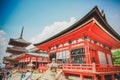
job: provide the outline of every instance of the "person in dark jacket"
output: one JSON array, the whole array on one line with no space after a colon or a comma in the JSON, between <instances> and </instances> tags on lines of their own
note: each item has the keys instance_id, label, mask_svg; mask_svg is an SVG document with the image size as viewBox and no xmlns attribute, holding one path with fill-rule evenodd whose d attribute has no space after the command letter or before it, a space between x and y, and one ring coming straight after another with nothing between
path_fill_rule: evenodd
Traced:
<instances>
[{"instance_id":1,"label":"person in dark jacket","mask_svg":"<svg viewBox=\"0 0 120 80\"><path fill-rule=\"evenodd\" d=\"M4 74L1 70L0 72L0 80L3 80L4 76Z\"/></svg>"}]
</instances>

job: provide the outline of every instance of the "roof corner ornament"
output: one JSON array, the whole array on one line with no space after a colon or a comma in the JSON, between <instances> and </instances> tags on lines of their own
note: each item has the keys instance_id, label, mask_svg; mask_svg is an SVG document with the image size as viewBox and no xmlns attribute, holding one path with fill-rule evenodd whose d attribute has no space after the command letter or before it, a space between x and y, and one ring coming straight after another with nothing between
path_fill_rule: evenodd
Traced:
<instances>
[{"instance_id":1,"label":"roof corner ornament","mask_svg":"<svg viewBox=\"0 0 120 80\"><path fill-rule=\"evenodd\" d=\"M106 17L103 9L101 12L101 14L102 16L105 21L106 22L107 22Z\"/></svg>"},{"instance_id":2,"label":"roof corner ornament","mask_svg":"<svg viewBox=\"0 0 120 80\"><path fill-rule=\"evenodd\" d=\"M20 35L20 39L22 39L22 38L23 33L24 27L23 25L22 30Z\"/></svg>"},{"instance_id":3,"label":"roof corner ornament","mask_svg":"<svg viewBox=\"0 0 120 80\"><path fill-rule=\"evenodd\" d=\"M106 16L105 15L104 10L102 10L101 13L102 17Z\"/></svg>"}]
</instances>

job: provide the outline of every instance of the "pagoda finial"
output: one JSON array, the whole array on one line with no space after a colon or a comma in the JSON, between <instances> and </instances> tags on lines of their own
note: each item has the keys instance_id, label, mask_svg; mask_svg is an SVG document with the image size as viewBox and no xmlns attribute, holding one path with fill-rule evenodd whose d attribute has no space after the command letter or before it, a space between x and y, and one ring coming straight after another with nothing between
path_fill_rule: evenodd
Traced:
<instances>
[{"instance_id":1,"label":"pagoda finial","mask_svg":"<svg viewBox=\"0 0 120 80\"><path fill-rule=\"evenodd\" d=\"M24 27L23 25L22 30L20 35L20 39L22 39L22 38L23 33Z\"/></svg>"}]
</instances>

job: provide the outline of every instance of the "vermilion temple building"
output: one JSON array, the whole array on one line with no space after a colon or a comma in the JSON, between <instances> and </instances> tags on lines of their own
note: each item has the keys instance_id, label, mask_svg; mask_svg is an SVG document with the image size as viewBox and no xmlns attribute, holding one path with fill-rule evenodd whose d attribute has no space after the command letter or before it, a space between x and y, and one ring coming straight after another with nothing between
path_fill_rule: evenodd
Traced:
<instances>
[{"instance_id":1,"label":"vermilion temple building","mask_svg":"<svg viewBox=\"0 0 120 80\"><path fill-rule=\"evenodd\" d=\"M118 67L114 66L111 49L112 50L120 48L120 35L114 30L112 28L108 23L106 19L105 15L103 11L101 13L97 7L94 7L92 10L81 19L77 22L71 26L59 33L38 44L34 44L38 50L36 51L43 51L47 53L48 53L48 57L47 54L45 60L48 62L42 63L40 60L40 63L36 63L36 67L38 65L40 65L38 69L38 70L43 69L47 69L47 66L43 65L43 66L40 64L46 64L51 62L52 58L56 58L56 62L62 67L64 75L69 77L71 76L75 76L80 80L88 79L91 80L111 80L118 79L120 75L120 67ZM36 59L34 59L38 62L39 57L38 53L33 54L29 53L23 56L16 58L20 61L18 62L22 62L22 58L23 60L30 58L30 56L35 56ZM42 60L44 60L44 56ZM36 56L34 55L37 54Z\"/></svg>"}]
</instances>

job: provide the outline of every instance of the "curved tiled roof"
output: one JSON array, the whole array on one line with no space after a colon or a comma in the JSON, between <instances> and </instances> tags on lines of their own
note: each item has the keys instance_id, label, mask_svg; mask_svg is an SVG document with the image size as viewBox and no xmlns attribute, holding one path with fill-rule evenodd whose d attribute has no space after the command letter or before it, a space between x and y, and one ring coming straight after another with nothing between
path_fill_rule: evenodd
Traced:
<instances>
[{"instance_id":1,"label":"curved tiled roof","mask_svg":"<svg viewBox=\"0 0 120 80\"><path fill-rule=\"evenodd\" d=\"M47 39L42 42L35 44L33 45L37 46L41 44L45 43L54 39L72 30L85 23L89 20L94 17L102 26L105 30L106 30L118 40L120 41L120 35L114 30L113 29L107 22L105 16L106 15L101 14L101 13L97 7L96 5L92 10L81 19L77 22L71 26L57 34Z\"/></svg>"}]
</instances>

